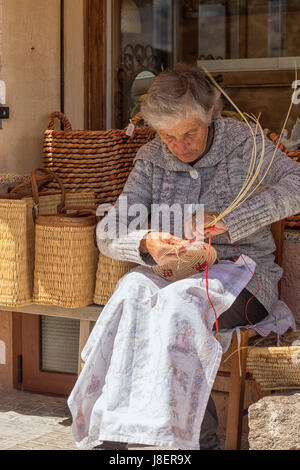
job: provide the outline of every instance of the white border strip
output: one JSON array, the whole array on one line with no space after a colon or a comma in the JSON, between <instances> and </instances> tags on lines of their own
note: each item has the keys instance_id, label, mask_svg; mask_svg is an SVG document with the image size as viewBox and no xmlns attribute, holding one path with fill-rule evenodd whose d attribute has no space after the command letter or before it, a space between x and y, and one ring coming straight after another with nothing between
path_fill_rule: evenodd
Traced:
<instances>
[{"instance_id":1,"label":"white border strip","mask_svg":"<svg viewBox=\"0 0 300 470\"><path fill-rule=\"evenodd\" d=\"M209 71L215 72L246 71L274 70L295 70L295 64L297 68L300 68L300 57L282 57L278 58L269 58L247 59L238 59L216 60L211 60L197 61L197 67L205 67Z\"/></svg>"}]
</instances>

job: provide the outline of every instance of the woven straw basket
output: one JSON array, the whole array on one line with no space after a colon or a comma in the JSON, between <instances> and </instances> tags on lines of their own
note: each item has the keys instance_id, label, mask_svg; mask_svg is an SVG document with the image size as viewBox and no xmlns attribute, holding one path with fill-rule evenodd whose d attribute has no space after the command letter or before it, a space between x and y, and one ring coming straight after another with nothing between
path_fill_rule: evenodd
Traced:
<instances>
[{"instance_id":1,"label":"woven straw basket","mask_svg":"<svg viewBox=\"0 0 300 470\"><path fill-rule=\"evenodd\" d=\"M300 346L267 346L261 347L255 346L248 349L247 367L255 379L260 385L263 390L290 389L300 389ZM300 331L285 336L290 338L290 340L295 339L300 337Z\"/></svg>"},{"instance_id":2,"label":"woven straw basket","mask_svg":"<svg viewBox=\"0 0 300 470\"><path fill-rule=\"evenodd\" d=\"M99 255L98 267L96 277L96 283L94 295L94 304L105 305L111 297L119 280L128 272L134 267L138 264L112 259L107 257L101 253Z\"/></svg>"},{"instance_id":3,"label":"woven straw basket","mask_svg":"<svg viewBox=\"0 0 300 470\"><path fill-rule=\"evenodd\" d=\"M94 296L94 303L101 305L105 305L112 295L115 289L117 282L128 272L138 264L111 259L100 253L96 278L96 284ZM152 268L155 273L164 278L170 281L180 280L200 272L203 272L206 268L207 252L208 246L206 243L202 250L189 251L179 260L163 266L156 266ZM211 267L215 262L217 258L217 251L211 246L210 256L208 266Z\"/></svg>"},{"instance_id":4,"label":"woven straw basket","mask_svg":"<svg viewBox=\"0 0 300 470\"><path fill-rule=\"evenodd\" d=\"M33 264L31 256L33 252L34 242L34 226L32 214L33 204L32 198L28 198L18 199L18 196L3 199L5 195L0 195L0 304L4 306L19 306L31 304L32 295L33 277Z\"/></svg>"},{"instance_id":5,"label":"woven straw basket","mask_svg":"<svg viewBox=\"0 0 300 470\"><path fill-rule=\"evenodd\" d=\"M36 168L32 170L30 177L31 179L31 185L35 208L36 206L36 214L45 215L54 215L60 212L61 208L65 206L77 207L79 209L96 209L96 202L95 193L92 191L80 191L76 192L66 191L61 181L57 176L57 175L45 168ZM51 181L56 181L59 187L60 191L44 191L42 187ZM40 186L36 175L38 171L46 174L45 177L40 178Z\"/></svg>"},{"instance_id":6,"label":"woven straw basket","mask_svg":"<svg viewBox=\"0 0 300 470\"><path fill-rule=\"evenodd\" d=\"M209 244L204 243L202 248L199 250L192 250L188 251L179 259L175 261L169 263L162 266L155 266L152 268L155 273L161 277L171 282L187 278L195 274L200 273L206 270L207 262L209 269L216 261L217 257L217 253L215 249L211 246L209 255L209 259L207 260L208 256Z\"/></svg>"},{"instance_id":7,"label":"woven straw basket","mask_svg":"<svg viewBox=\"0 0 300 470\"><path fill-rule=\"evenodd\" d=\"M45 183L55 177L45 169L46 176L36 178L36 172L40 169L34 169L29 180L14 188L9 194L0 194L0 305L11 307L25 306L32 303L34 268L34 255L35 233L33 214L33 209L41 214L47 213L56 214L58 205L63 202L82 207L95 207L95 193L74 193L70 194L53 192L39 192ZM36 195L32 196L33 191L32 182L36 185Z\"/></svg>"},{"instance_id":8,"label":"woven straw basket","mask_svg":"<svg viewBox=\"0 0 300 470\"><path fill-rule=\"evenodd\" d=\"M115 202L121 193L133 166L133 161L137 151L141 146L154 138L155 132L149 128L134 128L132 136L127 135L129 126L122 130L114 129L97 131L83 130L74 131L67 117L63 113L55 112L49 116L48 130L45 131L43 152L44 156L44 166L55 172L61 180L66 190L93 190L96 195L97 204ZM64 131L54 129L55 120L56 118L62 121L64 125ZM141 119L141 113L132 118L132 124L136 125ZM48 187L57 189L57 184L53 181Z\"/></svg>"},{"instance_id":9,"label":"woven straw basket","mask_svg":"<svg viewBox=\"0 0 300 470\"><path fill-rule=\"evenodd\" d=\"M97 220L94 212L81 210L71 214L38 216L36 220L35 253L34 286L33 301L38 304L49 304L69 308L77 308L89 305L93 303L98 255L98 251L95 244L95 231Z\"/></svg>"}]
</instances>

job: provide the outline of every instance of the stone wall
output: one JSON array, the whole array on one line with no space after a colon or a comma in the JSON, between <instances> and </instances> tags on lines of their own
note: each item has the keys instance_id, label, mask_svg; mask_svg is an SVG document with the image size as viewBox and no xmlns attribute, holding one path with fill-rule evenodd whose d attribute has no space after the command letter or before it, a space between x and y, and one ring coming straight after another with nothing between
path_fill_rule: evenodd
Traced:
<instances>
[{"instance_id":1,"label":"stone wall","mask_svg":"<svg viewBox=\"0 0 300 470\"><path fill-rule=\"evenodd\" d=\"M300 389L297 393L293 393L285 395L277 395L265 397L249 407L249 442L250 450L300 450Z\"/></svg>"}]
</instances>

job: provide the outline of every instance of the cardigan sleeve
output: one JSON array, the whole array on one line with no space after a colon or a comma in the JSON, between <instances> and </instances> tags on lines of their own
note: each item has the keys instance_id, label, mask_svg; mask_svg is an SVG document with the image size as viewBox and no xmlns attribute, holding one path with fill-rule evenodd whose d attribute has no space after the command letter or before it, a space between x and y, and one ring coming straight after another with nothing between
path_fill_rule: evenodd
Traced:
<instances>
[{"instance_id":1,"label":"cardigan sleeve","mask_svg":"<svg viewBox=\"0 0 300 470\"><path fill-rule=\"evenodd\" d=\"M254 187L261 181L264 190L256 191L243 203L223 218L228 228L229 239L232 243L245 238L254 233L263 227L296 214L300 212L300 167L299 163L295 162L273 144L270 140L266 138L264 160ZM253 138L248 138L245 144L243 152L243 160L248 170L248 168L253 147ZM257 146L257 161L262 151L262 136L256 138ZM276 151L272 164L271 162L275 149ZM255 165L257 169L258 161Z\"/></svg>"},{"instance_id":2,"label":"cardigan sleeve","mask_svg":"<svg viewBox=\"0 0 300 470\"><path fill-rule=\"evenodd\" d=\"M141 241L150 230L148 227L148 217L152 200L152 163L138 158L128 178L121 195L105 217L98 223L96 232L97 244L101 253L110 258L122 260L144 265L151 265L155 264L150 254L142 255L139 249ZM102 206L99 206L96 214L101 215Z\"/></svg>"}]
</instances>

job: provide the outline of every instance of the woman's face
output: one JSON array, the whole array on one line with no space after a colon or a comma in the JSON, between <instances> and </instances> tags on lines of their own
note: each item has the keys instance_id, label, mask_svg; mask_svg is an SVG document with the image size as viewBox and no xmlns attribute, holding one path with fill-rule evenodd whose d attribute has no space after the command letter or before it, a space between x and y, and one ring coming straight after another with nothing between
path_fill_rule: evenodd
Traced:
<instances>
[{"instance_id":1,"label":"woman's face","mask_svg":"<svg viewBox=\"0 0 300 470\"><path fill-rule=\"evenodd\" d=\"M187 163L191 162L201 155L205 150L207 142L208 132L208 126L201 120L194 118L190 118L176 124L172 127L159 130L158 133L161 139L167 146L171 153L180 160Z\"/></svg>"}]
</instances>

